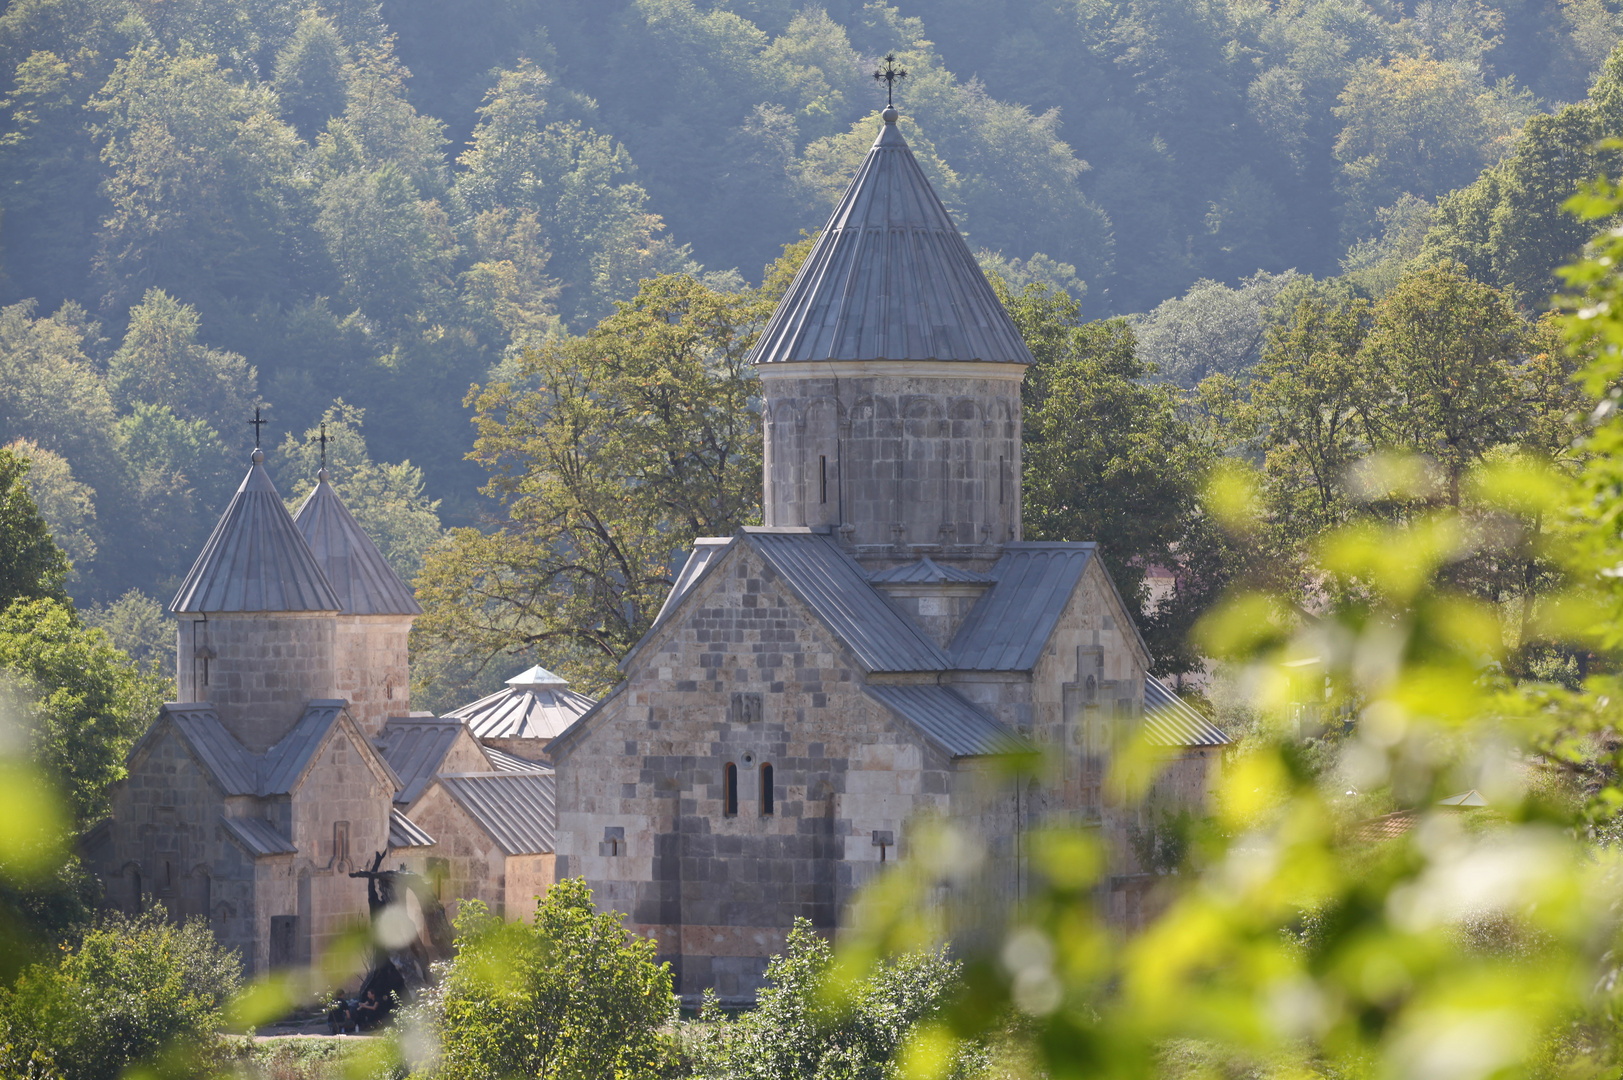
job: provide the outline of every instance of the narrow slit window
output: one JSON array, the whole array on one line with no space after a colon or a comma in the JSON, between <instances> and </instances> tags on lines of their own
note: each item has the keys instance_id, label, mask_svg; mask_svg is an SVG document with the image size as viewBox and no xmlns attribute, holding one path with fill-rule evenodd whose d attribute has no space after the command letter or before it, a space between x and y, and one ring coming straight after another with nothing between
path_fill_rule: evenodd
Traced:
<instances>
[{"instance_id":1,"label":"narrow slit window","mask_svg":"<svg viewBox=\"0 0 1623 1080\"><path fill-rule=\"evenodd\" d=\"M730 762L725 765L724 776L724 814L729 817L737 815L739 799L738 784L738 770L736 764Z\"/></svg>"},{"instance_id":2,"label":"narrow slit window","mask_svg":"<svg viewBox=\"0 0 1623 1080\"><path fill-rule=\"evenodd\" d=\"M760 769L760 812L762 816L774 815L774 767L770 764L763 764Z\"/></svg>"},{"instance_id":3,"label":"narrow slit window","mask_svg":"<svg viewBox=\"0 0 1623 1080\"><path fill-rule=\"evenodd\" d=\"M1005 458L1000 455L998 476L999 482L999 505L1005 503L1006 476L1006 471Z\"/></svg>"},{"instance_id":4,"label":"narrow slit window","mask_svg":"<svg viewBox=\"0 0 1623 1080\"><path fill-rule=\"evenodd\" d=\"M827 478L826 455L819 455L819 479L820 503L827 504Z\"/></svg>"}]
</instances>

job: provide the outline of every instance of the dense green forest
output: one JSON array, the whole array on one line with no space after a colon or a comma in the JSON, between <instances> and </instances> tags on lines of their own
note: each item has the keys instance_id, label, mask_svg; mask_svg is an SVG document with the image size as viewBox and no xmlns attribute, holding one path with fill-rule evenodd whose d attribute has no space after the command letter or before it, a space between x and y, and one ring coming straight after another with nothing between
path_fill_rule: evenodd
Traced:
<instances>
[{"instance_id":1,"label":"dense green forest","mask_svg":"<svg viewBox=\"0 0 1623 1080\"><path fill-rule=\"evenodd\" d=\"M1244 378L1304 294L1379 299L1414 265L1453 261L1531 314L1548 301L1554 269L1578 250L1587 228L1558 211L1578 181L1609 163L1596 139L1623 134L1623 84L1605 64L1623 19L1602 0L1386 1L1065 0L795 3L790 0L475 0L452 9L424 0L13 0L0 21L0 441L32 461L28 485L74 566L68 590L137 655L162 652L161 602L180 578L241 473L254 405L272 417L272 469L290 501L308 488L314 460L306 437L326 420L340 489L408 578L451 526L479 526L496 507L473 449L471 386L523 378L525 350L582 336L655 274L682 273L749 308L769 263L823 220L872 137L880 94L871 76L874 58L892 50L909 72L900 93L907 136L984 263L1016 290L1035 282L1069 295L1082 319L1131 316L1140 375L1190 388L1211 374Z\"/></svg>"}]
</instances>

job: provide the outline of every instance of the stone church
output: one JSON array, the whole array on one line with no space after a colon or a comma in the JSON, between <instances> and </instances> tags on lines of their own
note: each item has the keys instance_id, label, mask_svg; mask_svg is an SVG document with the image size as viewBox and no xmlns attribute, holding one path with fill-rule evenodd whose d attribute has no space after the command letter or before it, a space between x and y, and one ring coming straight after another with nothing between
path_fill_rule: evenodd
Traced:
<instances>
[{"instance_id":1,"label":"stone church","mask_svg":"<svg viewBox=\"0 0 1623 1080\"><path fill-rule=\"evenodd\" d=\"M1159 800L1187 806L1203 801L1227 738L1148 675L1150 656L1093 543L1028 542L1021 535L1021 382L1032 357L904 141L891 107L871 150L755 348L765 424L764 526L697 541L652 628L622 661L623 682L597 703L539 667L513 678L505 690L440 717L409 712L407 635L420 608L324 477L290 516L255 451L248 473L175 598L178 694L133 749L109 819L84 840L111 904L133 911L158 900L174 915L203 915L250 972L308 961L366 908L365 882L350 876L378 854L431 880L446 906L475 897L511 919L525 916L554 880L580 876L673 964L680 993L749 1001L797 915L832 933L853 893L889 863L909 858L923 817L947 817L980 838L988 859L981 877L993 904L1015 902L1024 887L1026 832L1056 820L1100 831L1114 855L1100 901L1130 927L1151 880L1129 852L1147 811L1112 798L1104 780L1114 746L1142 730L1162 754ZM1010 780L1007 759L1037 755L1036 779Z\"/></svg>"},{"instance_id":2,"label":"stone church","mask_svg":"<svg viewBox=\"0 0 1623 1080\"><path fill-rule=\"evenodd\" d=\"M891 861L910 857L914 826L927 814L954 820L981 840L987 859L980 881L998 903L1015 901L1026 877L1024 833L1055 820L1102 830L1116 856L1103 900L1119 921L1134 922L1148 875L1135 872L1126 837L1142 813L1108 797L1104 775L1114 745L1144 722L1147 686L1156 686L1151 740L1165 748L1170 789L1200 800L1226 738L1146 676L1151 658L1093 543L1026 542L1021 533L1021 381L1033 358L902 137L892 106L870 151L759 340L752 358L762 384L765 525L697 543L652 629L621 662L623 682L549 746L557 783L556 874L586 878L599 902L624 912L635 932L657 939L685 997L713 988L725 1000L750 1000L796 915L833 931L853 893ZM1042 754L1040 779L1015 781L996 766L1011 755Z\"/></svg>"}]
</instances>

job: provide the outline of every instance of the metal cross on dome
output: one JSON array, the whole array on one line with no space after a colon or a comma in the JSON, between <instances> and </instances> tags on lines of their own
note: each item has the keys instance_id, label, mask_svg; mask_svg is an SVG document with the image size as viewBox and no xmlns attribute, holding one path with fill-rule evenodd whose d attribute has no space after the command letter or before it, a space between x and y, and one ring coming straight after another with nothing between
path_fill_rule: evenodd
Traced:
<instances>
[{"instance_id":1,"label":"metal cross on dome","mask_svg":"<svg viewBox=\"0 0 1623 1080\"><path fill-rule=\"evenodd\" d=\"M255 427L255 447L257 450L260 446L260 438L261 428L263 424L268 423L268 420L261 419L260 412L260 407L256 406L254 418L246 422Z\"/></svg>"},{"instance_id":2,"label":"metal cross on dome","mask_svg":"<svg viewBox=\"0 0 1623 1080\"><path fill-rule=\"evenodd\" d=\"M317 440L320 446L320 468L325 470L325 461L326 447L329 440L325 430L326 425L324 420L320 425L320 433Z\"/></svg>"},{"instance_id":3,"label":"metal cross on dome","mask_svg":"<svg viewBox=\"0 0 1623 1080\"><path fill-rule=\"evenodd\" d=\"M884 59L886 67L873 73L873 77L877 80L885 80L887 87L887 105L894 106L893 95L895 80L907 77L908 72L895 66L896 57L892 54L888 54Z\"/></svg>"}]
</instances>

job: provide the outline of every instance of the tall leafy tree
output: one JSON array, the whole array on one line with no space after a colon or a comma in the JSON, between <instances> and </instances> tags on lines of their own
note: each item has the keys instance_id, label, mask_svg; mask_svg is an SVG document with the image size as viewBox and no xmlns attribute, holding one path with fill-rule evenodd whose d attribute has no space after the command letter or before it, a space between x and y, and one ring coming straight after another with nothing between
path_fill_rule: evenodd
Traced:
<instances>
[{"instance_id":1,"label":"tall leafy tree","mask_svg":"<svg viewBox=\"0 0 1623 1080\"><path fill-rule=\"evenodd\" d=\"M36 506L25 479L31 464L28 458L8 448L0 448L0 607L18 600L51 599L66 600L64 588L70 566L66 556L55 543L48 524Z\"/></svg>"}]
</instances>

